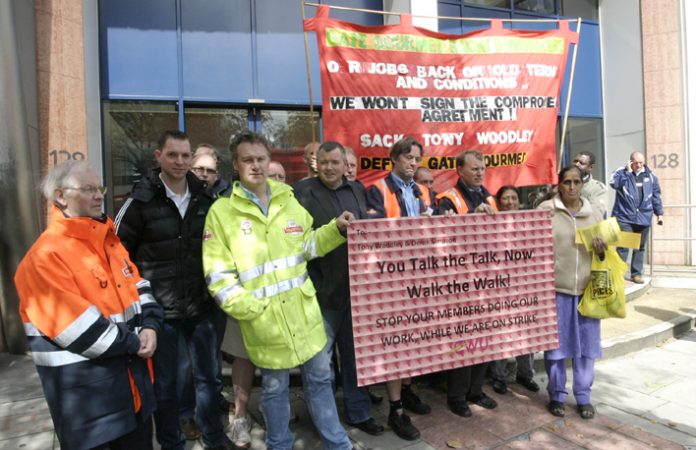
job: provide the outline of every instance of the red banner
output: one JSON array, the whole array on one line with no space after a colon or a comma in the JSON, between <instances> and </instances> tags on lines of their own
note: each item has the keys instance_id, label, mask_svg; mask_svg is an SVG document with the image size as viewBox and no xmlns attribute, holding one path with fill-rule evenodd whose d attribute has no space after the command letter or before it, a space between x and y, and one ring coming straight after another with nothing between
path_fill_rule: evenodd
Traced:
<instances>
[{"instance_id":1,"label":"red banner","mask_svg":"<svg viewBox=\"0 0 696 450\"><path fill-rule=\"evenodd\" d=\"M491 215L480 214L357 221L349 227L348 237L351 301L358 384L365 385L480 363L558 347L554 281L553 240L549 211L524 211Z\"/></svg>"},{"instance_id":2,"label":"red banner","mask_svg":"<svg viewBox=\"0 0 696 450\"><path fill-rule=\"evenodd\" d=\"M317 32L320 55L324 133L324 140L334 140L354 149L359 159L359 178L368 185L385 176L390 169L389 150L394 142L405 136L412 136L424 145L423 165L435 171L436 190L441 191L452 186L456 180L454 157L463 150L476 149L484 153L489 170L486 175L486 186L493 193L504 184L527 185L555 183L556 162L555 141L558 102L569 44L577 41L577 33L570 31L567 21L559 21L559 29L542 31L515 30L503 27L501 21L493 19L489 29L462 35L443 34L412 26L410 15L402 15L400 25L370 27L329 19L329 7L319 6L316 17L305 21L305 30Z\"/></svg>"}]
</instances>

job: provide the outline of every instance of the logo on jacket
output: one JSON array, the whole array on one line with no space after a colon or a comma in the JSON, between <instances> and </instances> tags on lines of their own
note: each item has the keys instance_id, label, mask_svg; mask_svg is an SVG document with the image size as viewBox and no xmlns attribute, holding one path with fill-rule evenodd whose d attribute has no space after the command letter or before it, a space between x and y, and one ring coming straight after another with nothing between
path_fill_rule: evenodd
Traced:
<instances>
[{"instance_id":1,"label":"logo on jacket","mask_svg":"<svg viewBox=\"0 0 696 450\"><path fill-rule=\"evenodd\" d=\"M240 225L241 231L246 235L251 234L252 230L252 222L249 220L243 220Z\"/></svg>"},{"instance_id":2,"label":"logo on jacket","mask_svg":"<svg viewBox=\"0 0 696 450\"><path fill-rule=\"evenodd\" d=\"M211 231L206 229L205 229L203 233L203 241L205 241L209 240L213 238L213 235Z\"/></svg>"},{"instance_id":3,"label":"logo on jacket","mask_svg":"<svg viewBox=\"0 0 696 450\"><path fill-rule=\"evenodd\" d=\"M293 220L288 220L288 223L286 228L284 228L284 232L287 234L294 235L298 235L303 233L304 232L304 228L300 225L299 225Z\"/></svg>"}]
</instances>

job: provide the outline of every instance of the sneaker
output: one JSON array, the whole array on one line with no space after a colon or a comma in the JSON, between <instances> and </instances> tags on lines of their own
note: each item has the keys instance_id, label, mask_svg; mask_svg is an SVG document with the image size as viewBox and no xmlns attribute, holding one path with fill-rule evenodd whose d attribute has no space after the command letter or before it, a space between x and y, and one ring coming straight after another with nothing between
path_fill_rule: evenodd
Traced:
<instances>
[{"instance_id":1,"label":"sneaker","mask_svg":"<svg viewBox=\"0 0 696 450\"><path fill-rule=\"evenodd\" d=\"M408 441L416 440L420 438L420 431L414 426L412 424L409 416L404 413L401 414L395 413L390 413L388 420L388 425L397 436Z\"/></svg>"},{"instance_id":2,"label":"sneaker","mask_svg":"<svg viewBox=\"0 0 696 450\"><path fill-rule=\"evenodd\" d=\"M251 444L251 439L250 432L251 428L248 420L245 416L241 418L234 418L232 425L232 441L236 447L241 448L249 448Z\"/></svg>"},{"instance_id":3,"label":"sneaker","mask_svg":"<svg viewBox=\"0 0 696 450\"><path fill-rule=\"evenodd\" d=\"M499 394L504 395L507 391L507 385L505 381L496 379L493 379L492 386L494 391Z\"/></svg>"},{"instance_id":4,"label":"sneaker","mask_svg":"<svg viewBox=\"0 0 696 450\"><path fill-rule=\"evenodd\" d=\"M532 379L530 378L524 378L519 376L515 378L518 385L519 384L524 387L528 390L532 392L538 392L540 389L539 385Z\"/></svg>"},{"instance_id":5,"label":"sneaker","mask_svg":"<svg viewBox=\"0 0 696 450\"><path fill-rule=\"evenodd\" d=\"M412 391L410 385L403 385L401 391L401 400L404 408L416 414L423 415L431 413L431 407L421 401L418 395Z\"/></svg>"},{"instance_id":6,"label":"sneaker","mask_svg":"<svg viewBox=\"0 0 696 450\"><path fill-rule=\"evenodd\" d=\"M460 400L447 401L448 408L455 414L462 417L471 417L472 413L466 401Z\"/></svg>"},{"instance_id":7,"label":"sneaker","mask_svg":"<svg viewBox=\"0 0 696 450\"><path fill-rule=\"evenodd\" d=\"M487 409L495 409L497 406L497 402L482 392L481 395L476 398L469 399L469 403L470 402Z\"/></svg>"},{"instance_id":8,"label":"sneaker","mask_svg":"<svg viewBox=\"0 0 696 450\"><path fill-rule=\"evenodd\" d=\"M201 436L201 432L199 431L193 418L186 419L180 419L179 421L181 430L187 440L198 440Z\"/></svg>"}]
</instances>

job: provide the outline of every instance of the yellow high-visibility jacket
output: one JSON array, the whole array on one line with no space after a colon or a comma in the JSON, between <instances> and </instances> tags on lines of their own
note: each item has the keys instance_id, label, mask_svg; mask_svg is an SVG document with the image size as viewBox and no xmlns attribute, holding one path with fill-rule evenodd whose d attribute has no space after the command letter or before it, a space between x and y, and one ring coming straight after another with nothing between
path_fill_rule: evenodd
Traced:
<instances>
[{"instance_id":1,"label":"yellow high-visibility jacket","mask_svg":"<svg viewBox=\"0 0 696 450\"><path fill-rule=\"evenodd\" d=\"M306 270L306 261L323 256L346 241L338 230L335 220L316 230L312 229L313 219L295 198L290 186L269 179L268 183L271 193L267 217L258 206L247 198L238 181L233 184L232 193L217 200L208 212L203 239L203 264L209 291L223 310L239 321L248 355L255 366L271 369L285 369L298 366L313 357L325 346L326 338L322 316L316 297L316 292Z\"/></svg>"}]
</instances>

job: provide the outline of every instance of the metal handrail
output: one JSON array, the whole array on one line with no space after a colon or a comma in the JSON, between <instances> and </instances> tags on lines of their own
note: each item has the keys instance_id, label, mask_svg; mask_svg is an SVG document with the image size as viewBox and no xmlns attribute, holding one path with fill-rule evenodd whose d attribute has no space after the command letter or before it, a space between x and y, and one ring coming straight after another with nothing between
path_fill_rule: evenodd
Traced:
<instances>
[{"instance_id":1,"label":"metal handrail","mask_svg":"<svg viewBox=\"0 0 696 450\"><path fill-rule=\"evenodd\" d=\"M654 258L653 251L654 247L653 242L658 241L666 241L689 242L696 241L696 237L666 237L654 238L653 227L651 226L649 234L649 239L650 251L649 255L650 267L650 276L653 277L654 267ZM678 204L674 205L663 205L663 209L689 209L696 208L696 204ZM687 273L696 272L696 266L692 266L693 270L675 270L676 272ZM687 261L691 261L688 256L692 252L687 248ZM690 228L686 227L688 234L692 234Z\"/></svg>"}]
</instances>

